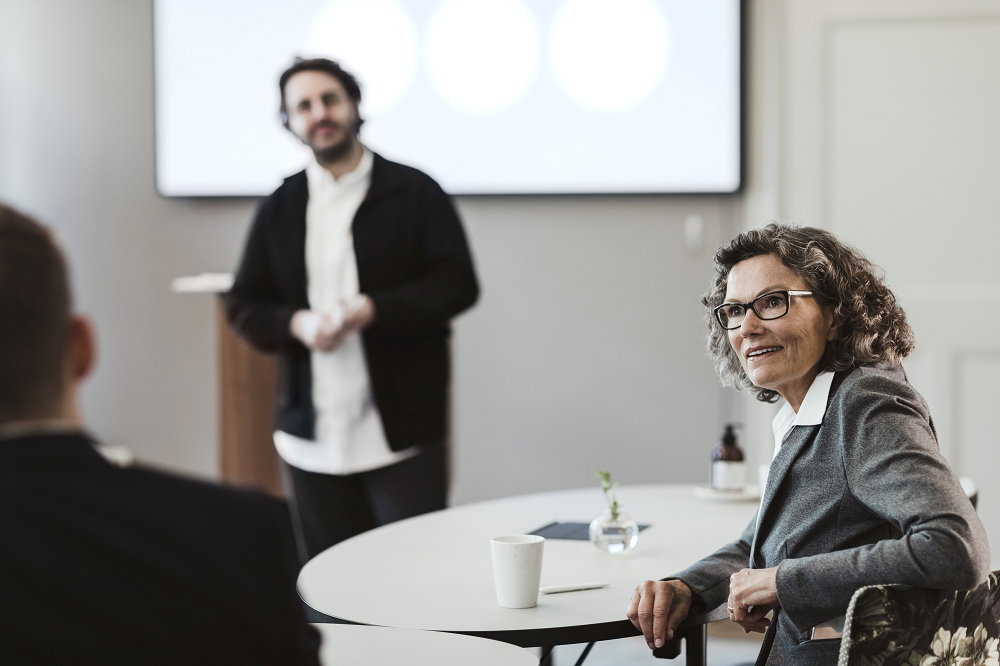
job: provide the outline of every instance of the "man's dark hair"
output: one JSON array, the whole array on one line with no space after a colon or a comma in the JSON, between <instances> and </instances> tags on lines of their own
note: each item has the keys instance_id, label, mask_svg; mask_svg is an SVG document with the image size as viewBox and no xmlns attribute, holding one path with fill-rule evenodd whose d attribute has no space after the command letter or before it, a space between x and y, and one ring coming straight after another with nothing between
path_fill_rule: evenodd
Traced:
<instances>
[{"instance_id":1,"label":"man's dark hair","mask_svg":"<svg viewBox=\"0 0 1000 666\"><path fill-rule=\"evenodd\" d=\"M339 81L347 93L350 99L359 104L362 98L360 85L353 75L341 68L339 63L324 58L304 59L297 57L292 66L285 70L280 77L279 81L280 97L280 112L282 124L288 129L288 114L285 97L285 91L286 85L290 78L296 74L307 71L317 71L330 75ZM359 116L358 127L363 122Z\"/></svg>"},{"instance_id":2,"label":"man's dark hair","mask_svg":"<svg viewBox=\"0 0 1000 666\"><path fill-rule=\"evenodd\" d=\"M31 218L0 203L0 422L36 418L58 403L64 390L65 366L69 332L71 301L66 262L49 231Z\"/></svg>"}]
</instances>

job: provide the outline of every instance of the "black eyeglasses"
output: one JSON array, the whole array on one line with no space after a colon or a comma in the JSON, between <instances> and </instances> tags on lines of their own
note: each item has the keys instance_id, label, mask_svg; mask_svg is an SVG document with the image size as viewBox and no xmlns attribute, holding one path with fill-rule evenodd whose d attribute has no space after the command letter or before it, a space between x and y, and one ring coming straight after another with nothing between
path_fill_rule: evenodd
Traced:
<instances>
[{"instance_id":1,"label":"black eyeglasses","mask_svg":"<svg viewBox=\"0 0 1000 666\"><path fill-rule=\"evenodd\" d=\"M779 318L787 314L789 310L790 296L809 296L814 293L810 291L781 290L766 293L747 303L724 303L714 309L715 316L723 328L727 330L732 330L740 327L751 308L760 320L771 320Z\"/></svg>"}]
</instances>

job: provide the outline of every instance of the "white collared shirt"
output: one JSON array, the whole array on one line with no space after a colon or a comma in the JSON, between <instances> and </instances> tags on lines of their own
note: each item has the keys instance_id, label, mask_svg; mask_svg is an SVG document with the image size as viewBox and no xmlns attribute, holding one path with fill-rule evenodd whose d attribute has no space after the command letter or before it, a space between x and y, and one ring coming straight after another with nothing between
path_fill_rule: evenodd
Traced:
<instances>
[{"instance_id":1,"label":"white collared shirt","mask_svg":"<svg viewBox=\"0 0 1000 666\"><path fill-rule=\"evenodd\" d=\"M797 412L786 402L771 422L774 436L774 451L771 464L777 456L784 439L793 427L817 425L822 423L826 410L834 376L833 372L820 372L814 379L808 390L806 395ZM766 484L760 489L761 497L761 509L766 488ZM758 510L758 521L760 516L760 510Z\"/></svg>"},{"instance_id":2,"label":"white collared shirt","mask_svg":"<svg viewBox=\"0 0 1000 666\"><path fill-rule=\"evenodd\" d=\"M417 454L417 446L395 453L388 447L379 413L374 403L360 333L354 332L344 336L339 346L331 352L312 352L311 357L313 403L315 408L315 441L306 440L278 430L274 434L275 447L284 461L297 468L313 472L342 475L362 472L387 466ZM308 297L312 313L337 317L343 304L359 294L359 282L352 230L353 220L370 187L373 155L366 147L356 169L336 179L314 159L306 168L309 196L306 212L306 260Z\"/></svg>"},{"instance_id":3,"label":"white collared shirt","mask_svg":"<svg viewBox=\"0 0 1000 666\"><path fill-rule=\"evenodd\" d=\"M814 379L797 412L786 402L772 421L772 425L775 441L774 454L772 459L777 456L784 439L792 428L796 426L808 426L821 424L826 411L831 387L835 374L828 372L821 372Z\"/></svg>"},{"instance_id":4,"label":"white collared shirt","mask_svg":"<svg viewBox=\"0 0 1000 666\"><path fill-rule=\"evenodd\" d=\"M786 402L772 421L775 443L773 460L777 457L784 439L794 426L812 426L822 424L828 406L829 396L835 374L830 372L821 372L814 379L797 413ZM840 638L845 621L845 616L840 616L812 628L810 636L812 640L819 639ZM761 509L765 489L761 488ZM760 508L758 514L758 523L760 518Z\"/></svg>"}]
</instances>

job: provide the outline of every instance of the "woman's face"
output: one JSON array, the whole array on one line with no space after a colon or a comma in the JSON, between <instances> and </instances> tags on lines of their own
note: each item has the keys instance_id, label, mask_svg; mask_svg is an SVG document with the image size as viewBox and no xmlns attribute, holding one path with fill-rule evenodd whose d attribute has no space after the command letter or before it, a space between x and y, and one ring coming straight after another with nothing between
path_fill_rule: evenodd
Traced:
<instances>
[{"instance_id":1,"label":"woman's face","mask_svg":"<svg viewBox=\"0 0 1000 666\"><path fill-rule=\"evenodd\" d=\"M747 375L756 386L777 391L797 411L819 369L819 364L828 341L835 339L837 326L833 321L832 307L821 308L812 296L790 296L788 313L779 319L761 320L751 309L739 328L728 331L730 344L737 355ZM730 270L725 302L749 303L762 294L778 290L810 290L803 278L782 263L775 254L751 257L737 264Z\"/></svg>"}]
</instances>

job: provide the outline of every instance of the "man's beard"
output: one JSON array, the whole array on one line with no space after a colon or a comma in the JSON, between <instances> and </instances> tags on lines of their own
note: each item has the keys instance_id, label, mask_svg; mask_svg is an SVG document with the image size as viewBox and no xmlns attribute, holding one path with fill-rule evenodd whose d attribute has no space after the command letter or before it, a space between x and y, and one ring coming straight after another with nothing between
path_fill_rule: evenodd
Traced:
<instances>
[{"instance_id":1,"label":"man's beard","mask_svg":"<svg viewBox=\"0 0 1000 666\"><path fill-rule=\"evenodd\" d=\"M342 158L350 152L357 140L359 123L354 122L351 131L345 132L343 139L332 145L322 148L316 148L312 142L306 142L313 151L314 155L319 163L324 164L331 164ZM334 125L328 122L318 124L312 129L315 131L325 126L329 127Z\"/></svg>"}]
</instances>

